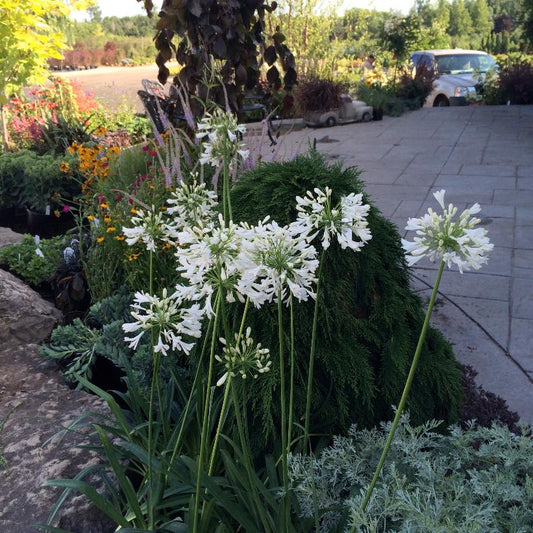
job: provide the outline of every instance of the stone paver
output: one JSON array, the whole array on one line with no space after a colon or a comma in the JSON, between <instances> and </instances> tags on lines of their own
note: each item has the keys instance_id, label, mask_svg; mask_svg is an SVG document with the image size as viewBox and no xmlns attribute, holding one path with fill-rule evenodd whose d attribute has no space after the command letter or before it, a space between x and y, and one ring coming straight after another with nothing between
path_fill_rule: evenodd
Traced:
<instances>
[{"instance_id":1,"label":"stone paver","mask_svg":"<svg viewBox=\"0 0 533 533\"><path fill-rule=\"evenodd\" d=\"M431 193L442 188L447 190L446 199L461 209L480 202L482 223L495 247L488 264L479 271L466 273L446 272L442 279L440 304L432 320L454 344L458 358L478 370L478 383L506 399L511 409L516 410L524 421L533 424L533 106L476 106L462 108L424 108L396 118L385 117L383 121L348 125L325 129L302 129L284 137L285 150L305 151L310 140L327 138L336 142L317 142L317 149L333 160L344 160L346 165L356 166L363 170L362 178L372 202L402 231L408 218L422 215L429 206L438 207ZM424 295L428 295L435 277L435 266L425 262L413 270L415 287Z\"/></svg>"}]
</instances>

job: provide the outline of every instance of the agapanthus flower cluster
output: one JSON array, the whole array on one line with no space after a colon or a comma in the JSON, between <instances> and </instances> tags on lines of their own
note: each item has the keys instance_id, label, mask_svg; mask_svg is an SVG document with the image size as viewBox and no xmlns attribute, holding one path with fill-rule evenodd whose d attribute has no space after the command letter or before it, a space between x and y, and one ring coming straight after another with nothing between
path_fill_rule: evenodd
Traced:
<instances>
[{"instance_id":1,"label":"agapanthus flower cluster","mask_svg":"<svg viewBox=\"0 0 533 533\"><path fill-rule=\"evenodd\" d=\"M226 339L220 337L220 341L223 345L223 356L215 355L215 359L224 365L226 371L217 382L217 386L223 385L227 380L228 376L234 377L239 376L243 379L247 379L248 376L255 380L259 375L269 371L272 363L270 359L270 353L269 349L261 347L261 343L255 343L251 336L251 330L248 326L245 333L245 336L239 339L239 334L235 333L235 344L228 345Z\"/></svg>"},{"instance_id":2,"label":"agapanthus flower cluster","mask_svg":"<svg viewBox=\"0 0 533 533\"><path fill-rule=\"evenodd\" d=\"M332 238L336 238L342 249L350 248L354 251L358 251L372 238L367 219L370 208L369 204L363 204L362 194L352 193L343 197L335 206L331 205L332 190L326 186L324 191L316 187L313 192L309 191L304 197L296 197L298 216L296 221L292 226L294 232L300 232L310 240L314 239L317 235L321 235L321 242L323 249L327 249L330 245Z\"/></svg>"},{"instance_id":3,"label":"agapanthus flower cluster","mask_svg":"<svg viewBox=\"0 0 533 533\"><path fill-rule=\"evenodd\" d=\"M217 196L214 191L207 189L206 185L193 180L191 183L181 182L179 186L171 193L171 197L167 201L168 206L167 213L173 216L173 226L180 231L186 228L198 226L207 222L212 221L215 216L217 203Z\"/></svg>"},{"instance_id":4,"label":"agapanthus flower cluster","mask_svg":"<svg viewBox=\"0 0 533 533\"><path fill-rule=\"evenodd\" d=\"M416 232L416 236L412 242L402 239L402 245L407 254L406 258L410 267L425 256L431 261L444 261L450 269L455 262L461 273L470 269L477 270L488 261L486 254L492 250L493 246L488 239L486 229L474 227L480 223L480 219L470 216L480 212L480 206L476 203L470 208L465 210L457 217L458 209L450 203L446 208L444 201L445 190L434 192L434 196L443 210L443 214L438 214L430 208L422 218L410 218L407 223L406 230Z\"/></svg>"},{"instance_id":5,"label":"agapanthus flower cluster","mask_svg":"<svg viewBox=\"0 0 533 533\"><path fill-rule=\"evenodd\" d=\"M131 218L131 222L135 226L131 228L123 227L122 230L126 241L129 246L132 246L138 242L142 242L148 251L155 252L157 248L158 243L173 243L172 239L173 231L165 219L164 213L156 210L152 205L152 209L147 211L140 209L136 209L136 215Z\"/></svg>"},{"instance_id":6,"label":"agapanthus flower cluster","mask_svg":"<svg viewBox=\"0 0 533 533\"><path fill-rule=\"evenodd\" d=\"M124 323L122 327L126 333L138 333L134 336L124 338L131 348L136 349L141 338L146 332L153 331L157 340L153 348L155 352L167 355L169 350L178 350L188 354L195 344L188 342L183 337L201 338L201 324L204 313L199 304L193 304L189 307L185 307L183 298L178 291L169 296L165 288L161 297L139 292L135 294L134 302L131 307L131 314L135 321L131 323Z\"/></svg>"},{"instance_id":7,"label":"agapanthus flower cluster","mask_svg":"<svg viewBox=\"0 0 533 533\"><path fill-rule=\"evenodd\" d=\"M217 108L212 114L206 113L198 125L196 137L203 140L203 149L199 160L202 165L209 164L215 167L221 166L225 161L232 163L239 157L244 160L248 157L249 151L245 149L245 144L238 139L245 133L246 129L245 124L238 124L236 117L233 113Z\"/></svg>"},{"instance_id":8,"label":"agapanthus flower cluster","mask_svg":"<svg viewBox=\"0 0 533 533\"><path fill-rule=\"evenodd\" d=\"M291 295L302 302L315 295L312 289L316 281L315 272L318 266L317 251L302 235L294 235L289 227L281 227L276 222L266 219L255 226L250 228L243 228L243 238L242 245L237 262L241 273L241 277L237 285L240 292L247 297L257 308L266 302L277 301L280 296L283 302L289 303Z\"/></svg>"},{"instance_id":9,"label":"agapanthus flower cluster","mask_svg":"<svg viewBox=\"0 0 533 533\"><path fill-rule=\"evenodd\" d=\"M181 276L189 282L189 293L193 299L205 299L207 312L210 317L213 313L211 298L212 294L219 288L223 288L226 296L226 300L230 302L235 301L235 297L242 299L236 289L236 283L240 277L239 268L236 260L240 251L242 239L240 227L230 221L226 223L220 214L217 220L205 225L201 224L195 227L190 227L179 233L180 247L176 253L178 264L177 269Z\"/></svg>"}]
</instances>

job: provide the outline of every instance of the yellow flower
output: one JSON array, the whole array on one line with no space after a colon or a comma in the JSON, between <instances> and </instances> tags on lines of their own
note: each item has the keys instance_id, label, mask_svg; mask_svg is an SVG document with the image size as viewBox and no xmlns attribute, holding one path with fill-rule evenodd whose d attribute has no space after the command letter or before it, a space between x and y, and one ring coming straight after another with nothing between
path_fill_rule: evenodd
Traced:
<instances>
[{"instance_id":1,"label":"yellow flower","mask_svg":"<svg viewBox=\"0 0 533 533\"><path fill-rule=\"evenodd\" d=\"M89 214L88 216L87 214L87 218L90 222L91 221L95 219L95 216L91 214Z\"/></svg>"},{"instance_id":2,"label":"yellow flower","mask_svg":"<svg viewBox=\"0 0 533 533\"><path fill-rule=\"evenodd\" d=\"M111 217L109 215L105 215L107 216L104 216L104 222L107 223L111 221Z\"/></svg>"},{"instance_id":3,"label":"yellow flower","mask_svg":"<svg viewBox=\"0 0 533 533\"><path fill-rule=\"evenodd\" d=\"M119 154L120 150L121 149L117 146L112 146L107 150L107 154L110 155L115 155Z\"/></svg>"},{"instance_id":4,"label":"yellow flower","mask_svg":"<svg viewBox=\"0 0 533 533\"><path fill-rule=\"evenodd\" d=\"M109 233L112 232L116 231L116 228L113 226L109 226L111 227L108 227L106 231Z\"/></svg>"},{"instance_id":5,"label":"yellow flower","mask_svg":"<svg viewBox=\"0 0 533 533\"><path fill-rule=\"evenodd\" d=\"M106 209L110 206L105 202L101 202L99 205L99 207L103 209Z\"/></svg>"},{"instance_id":6,"label":"yellow flower","mask_svg":"<svg viewBox=\"0 0 533 533\"><path fill-rule=\"evenodd\" d=\"M115 239L118 241L122 241L126 238L125 237L124 235L119 235L115 236Z\"/></svg>"},{"instance_id":7,"label":"yellow flower","mask_svg":"<svg viewBox=\"0 0 533 533\"><path fill-rule=\"evenodd\" d=\"M104 236L98 236L100 237L96 237L98 238L96 239L98 243L100 243L104 241Z\"/></svg>"},{"instance_id":8,"label":"yellow flower","mask_svg":"<svg viewBox=\"0 0 533 533\"><path fill-rule=\"evenodd\" d=\"M70 170L70 165L68 162L62 161L60 164L60 171L64 173L68 173Z\"/></svg>"},{"instance_id":9,"label":"yellow flower","mask_svg":"<svg viewBox=\"0 0 533 533\"><path fill-rule=\"evenodd\" d=\"M131 214L136 215L138 212L136 208L132 207L130 211Z\"/></svg>"},{"instance_id":10,"label":"yellow flower","mask_svg":"<svg viewBox=\"0 0 533 533\"><path fill-rule=\"evenodd\" d=\"M133 253L128 256L128 261L132 261L137 259L140 255L140 253Z\"/></svg>"}]
</instances>

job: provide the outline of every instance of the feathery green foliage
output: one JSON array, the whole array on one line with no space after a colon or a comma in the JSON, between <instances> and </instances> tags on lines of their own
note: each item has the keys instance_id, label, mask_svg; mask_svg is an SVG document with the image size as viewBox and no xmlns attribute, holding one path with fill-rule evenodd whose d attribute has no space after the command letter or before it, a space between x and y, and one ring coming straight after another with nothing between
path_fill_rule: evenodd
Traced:
<instances>
[{"instance_id":1,"label":"feathery green foliage","mask_svg":"<svg viewBox=\"0 0 533 533\"><path fill-rule=\"evenodd\" d=\"M322 515L320 532L343 531L342 527L349 523L357 527L357 531L374 532L433 532L437 533L458 532L527 532L533 529L533 442L530 429L522 428L522 435L518 436L504 427L480 428L470 427L464 430L453 426L447 436L434 431L440 423L432 421L418 427L409 424L408 417L404 416L391 448L391 452L366 513L359 510L368 483L388 432L385 424L380 429L362 430L352 427L348 437L336 437L332 446L324 450L318 458L310 456L293 456L290 463L291 473L303 517L313 516L318 507Z\"/></svg>"},{"instance_id":2,"label":"feathery green foliage","mask_svg":"<svg viewBox=\"0 0 533 533\"><path fill-rule=\"evenodd\" d=\"M366 427L392 416L391 406L399 401L424 318L421 300L410 291L408 271L403 258L399 233L373 206L368 218L373 237L361 252L355 253L333 244L327 251L325 258L324 279L320 295L319 325L311 426L312 432L329 434L346 431L354 421ZM288 162L263 164L245 175L235 184L232 197L234 220L254 223L268 215L282 225L296 218L295 197L315 188L329 186L333 191L333 202L352 192L362 192L359 169L353 167L345 169L339 164L330 165L316 150ZM461 371L450 346L437 330L431 329L428 333L419 368L408 407L416 424L437 417L450 423L456 420L461 393ZM305 406L306 385L305 380L311 334L313 302L296 305L295 320L298 387L295 400L296 420L300 420ZM279 417L270 399L276 394L278 370L276 366L265 378L260 396L253 399L256 420L262 424L264 435L268 440L273 423ZM277 338L276 317L271 308L250 312L250 325L262 343L275 351Z\"/></svg>"}]
</instances>

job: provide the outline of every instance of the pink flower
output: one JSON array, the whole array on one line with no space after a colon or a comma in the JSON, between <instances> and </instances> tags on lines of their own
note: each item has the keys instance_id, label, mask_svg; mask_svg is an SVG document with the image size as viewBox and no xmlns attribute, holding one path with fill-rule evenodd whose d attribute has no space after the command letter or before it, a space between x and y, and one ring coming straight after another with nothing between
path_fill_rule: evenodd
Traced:
<instances>
[{"instance_id":1,"label":"pink flower","mask_svg":"<svg viewBox=\"0 0 533 533\"><path fill-rule=\"evenodd\" d=\"M146 145L142 147L142 150L146 152L149 150L149 147Z\"/></svg>"},{"instance_id":2,"label":"pink flower","mask_svg":"<svg viewBox=\"0 0 533 533\"><path fill-rule=\"evenodd\" d=\"M64 205L62 209L62 212L64 213L68 213L72 210L71 209L69 205Z\"/></svg>"}]
</instances>

